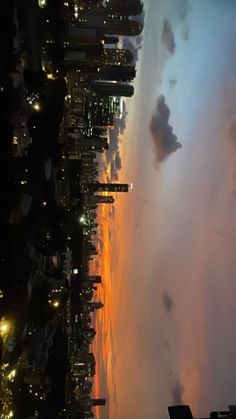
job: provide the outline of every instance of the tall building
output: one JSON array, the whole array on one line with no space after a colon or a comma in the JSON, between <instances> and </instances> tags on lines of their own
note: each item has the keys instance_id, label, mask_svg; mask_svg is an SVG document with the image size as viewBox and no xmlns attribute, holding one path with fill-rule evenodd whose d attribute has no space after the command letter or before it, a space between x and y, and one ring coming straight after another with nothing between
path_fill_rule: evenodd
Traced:
<instances>
[{"instance_id":1,"label":"tall building","mask_svg":"<svg viewBox=\"0 0 236 419\"><path fill-rule=\"evenodd\" d=\"M113 65L117 66L130 64L133 60L133 54L128 49L110 48L103 48L103 45L99 44L90 45L78 45L78 47L74 47L66 53L64 62L64 66L67 71L75 71L78 73L80 73L79 67L80 63L103 66L108 65Z\"/></svg>"},{"instance_id":2,"label":"tall building","mask_svg":"<svg viewBox=\"0 0 236 419\"><path fill-rule=\"evenodd\" d=\"M110 0L110 1L106 3L104 7L107 14L116 14L124 16L137 15L141 14L143 10L143 6L141 2L138 0L128 0L124 1L116 0Z\"/></svg>"},{"instance_id":3,"label":"tall building","mask_svg":"<svg viewBox=\"0 0 236 419\"><path fill-rule=\"evenodd\" d=\"M91 399L92 405L95 406L105 406L106 404L106 399L104 398L101 398L97 399Z\"/></svg>"},{"instance_id":4,"label":"tall building","mask_svg":"<svg viewBox=\"0 0 236 419\"><path fill-rule=\"evenodd\" d=\"M103 53L102 59L102 63L106 64L107 65L126 65L132 63L133 59L134 58L132 53L129 49L111 48L104 48Z\"/></svg>"},{"instance_id":5,"label":"tall building","mask_svg":"<svg viewBox=\"0 0 236 419\"><path fill-rule=\"evenodd\" d=\"M136 74L135 67L136 66L128 65L118 65L120 66L112 65L107 65L101 69L98 75L98 80L108 80L124 82L129 82L134 80Z\"/></svg>"},{"instance_id":6,"label":"tall building","mask_svg":"<svg viewBox=\"0 0 236 419\"><path fill-rule=\"evenodd\" d=\"M109 183L98 183L100 182L91 184L91 189L95 192L128 192L129 190L129 184L123 184L113 183L115 184Z\"/></svg>"},{"instance_id":7,"label":"tall building","mask_svg":"<svg viewBox=\"0 0 236 419\"><path fill-rule=\"evenodd\" d=\"M104 304L100 302L88 302L90 303L85 303L84 305L84 309L89 311L90 312L95 311L95 310L103 308Z\"/></svg>"},{"instance_id":8,"label":"tall building","mask_svg":"<svg viewBox=\"0 0 236 419\"><path fill-rule=\"evenodd\" d=\"M89 44L96 43L103 37L99 36L99 34L96 28L85 28L75 27L73 28L68 28L67 32L66 33L65 41L71 45L74 45L75 47L80 44L87 43Z\"/></svg>"},{"instance_id":9,"label":"tall building","mask_svg":"<svg viewBox=\"0 0 236 419\"><path fill-rule=\"evenodd\" d=\"M77 133L69 135L68 136L68 141L66 145L66 150L68 158L68 159L73 160L77 160L81 158L81 154L83 153L90 152L99 152L101 153L108 149L109 147L108 143L106 138L95 139L91 139L81 138L77 140L76 137Z\"/></svg>"},{"instance_id":10,"label":"tall building","mask_svg":"<svg viewBox=\"0 0 236 419\"><path fill-rule=\"evenodd\" d=\"M100 284L101 284L102 280L100 275L89 275L88 274L87 279L93 283Z\"/></svg>"},{"instance_id":11,"label":"tall building","mask_svg":"<svg viewBox=\"0 0 236 419\"><path fill-rule=\"evenodd\" d=\"M77 27L91 29L97 29L101 31L105 35L120 35L133 36L138 35L142 32L143 26L141 23L135 20L128 19L126 16L122 16L118 14L116 15L112 15L108 16L104 13L105 14L97 14L89 12L87 13L83 13L83 15L77 19L69 20L70 27Z\"/></svg>"},{"instance_id":12,"label":"tall building","mask_svg":"<svg viewBox=\"0 0 236 419\"><path fill-rule=\"evenodd\" d=\"M95 91L97 95L104 96L110 96L131 97L134 93L134 89L132 85L119 82L115 83L103 81L95 81L91 83L91 87L93 91Z\"/></svg>"},{"instance_id":13,"label":"tall building","mask_svg":"<svg viewBox=\"0 0 236 419\"><path fill-rule=\"evenodd\" d=\"M93 195L91 198L91 202L93 202L99 204L111 204L115 202L114 197L105 195Z\"/></svg>"},{"instance_id":14,"label":"tall building","mask_svg":"<svg viewBox=\"0 0 236 419\"><path fill-rule=\"evenodd\" d=\"M134 80L136 73L135 66L131 65L118 65L110 64L112 65L94 64L89 64L82 62L76 64L76 71L72 76L75 83L78 83L80 77L83 76L90 80L100 80L115 81L128 82Z\"/></svg>"}]
</instances>

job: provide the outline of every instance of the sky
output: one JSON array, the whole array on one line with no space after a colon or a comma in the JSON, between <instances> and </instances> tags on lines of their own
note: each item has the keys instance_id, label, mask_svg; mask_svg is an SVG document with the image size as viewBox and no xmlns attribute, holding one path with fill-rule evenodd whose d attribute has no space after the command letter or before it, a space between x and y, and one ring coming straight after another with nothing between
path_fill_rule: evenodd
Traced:
<instances>
[{"instance_id":1,"label":"sky","mask_svg":"<svg viewBox=\"0 0 236 419\"><path fill-rule=\"evenodd\" d=\"M97 367L96 392L107 395L108 406L99 417L113 419L162 419L167 417L166 407L171 404L189 403L194 414L204 417L210 410L223 409L235 402L236 384L236 330L235 326L236 312L235 296L236 187L236 4L234 0L148 0L144 2L146 12L142 46L139 56L134 98L127 100L128 115L125 131L121 138L120 151L122 167L119 171L119 181L133 182L134 188L129 194L117 195L114 208L102 208L100 215L102 221L100 247L102 254L101 260L94 263L94 268L103 274L103 286L99 295L106 305L97 316L98 330L96 344ZM104 178L109 178L109 169Z\"/></svg>"}]
</instances>

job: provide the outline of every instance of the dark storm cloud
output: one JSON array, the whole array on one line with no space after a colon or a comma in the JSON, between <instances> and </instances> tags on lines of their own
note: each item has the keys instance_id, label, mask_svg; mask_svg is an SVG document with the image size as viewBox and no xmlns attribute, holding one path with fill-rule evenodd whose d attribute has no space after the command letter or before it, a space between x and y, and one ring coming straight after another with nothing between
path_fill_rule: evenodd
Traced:
<instances>
[{"instance_id":1,"label":"dark storm cloud","mask_svg":"<svg viewBox=\"0 0 236 419\"><path fill-rule=\"evenodd\" d=\"M182 146L177 140L177 136L173 132L173 128L169 124L170 110L166 104L164 95L162 95L158 98L156 108L150 122L150 132L151 132L154 145L154 151L156 158L157 162L161 162L170 154L182 147Z\"/></svg>"},{"instance_id":2,"label":"dark storm cloud","mask_svg":"<svg viewBox=\"0 0 236 419\"><path fill-rule=\"evenodd\" d=\"M175 51L176 45L174 36L172 28L170 22L167 20L165 20L163 25L162 34L162 40L166 47L169 52L173 54Z\"/></svg>"},{"instance_id":3,"label":"dark storm cloud","mask_svg":"<svg viewBox=\"0 0 236 419\"><path fill-rule=\"evenodd\" d=\"M166 311L169 312L172 310L174 303L174 302L171 296L166 292L164 292L162 298L163 304Z\"/></svg>"},{"instance_id":4,"label":"dark storm cloud","mask_svg":"<svg viewBox=\"0 0 236 419\"><path fill-rule=\"evenodd\" d=\"M184 387L180 381L176 381L175 383L171 385L171 394L173 399L173 403L176 405L184 404L183 399Z\"/></svg>"}]
</instances>

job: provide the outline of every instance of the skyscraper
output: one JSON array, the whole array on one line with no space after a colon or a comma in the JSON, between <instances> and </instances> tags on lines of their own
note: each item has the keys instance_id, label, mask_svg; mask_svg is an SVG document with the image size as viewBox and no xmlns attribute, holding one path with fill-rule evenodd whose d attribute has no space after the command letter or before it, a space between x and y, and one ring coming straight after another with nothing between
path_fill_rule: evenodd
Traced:
<instances>
[{"instance_id":1,"label":"skyscraper","mask_svg":"<svg viewBox=\"0 0 236 419\"><path fill-rule=\"evenodd\" d=\"M95 192L128 192L129 190L129 184L107 183L98 183L100 182L91 184L91 189Z\"/></svg>"},{"instance_id":2,"label":"skyscraper","mask_svg":"<svg viewBox=\"0 0 236 419\"><path fill-rule=\"evenodd\" d=\"M133 36L138 35L142 32L143 26L141 23L135 20L128 19L128 17L119 15L120 14L107 16L106 14L99 14L89 12L87 13L83 13L83 15L77 19L73 19L70 24L71 27L76 27L92 29L95 28L101 30L104 35L120 35Z\"/></svg>"},{"instance_id":3,"label":"skyscraper","mask_svg":"<svg viewBox=\"0 0 236 419\"><path fill-rule=\"evenodd\" d=\"M78 63L76 67L76 72L74 76L74 80L78 79L82 75L86 77L90 80L98 80L117 81L121 81L125 82L132 81L135 77L136 72L135 71L135 67L131 65L112 65L94 64Z\"/></svg>"},{"instance_id":4,"label":"skyscraper","mask_svg":"<svg viewBox=\"0 0 236 419\"><path fill-rule=\"evenodd\" d=\"M91 201L96 203L99 204L110 204L114 203L114 197L110 196L102 195L93 195L91 199Z\"/></svg>"},{"instance_id":5,"label":"skyscraper","mask_svg":"<svg viewBox=\"0 0 236 419\"><path fill-rule=\"evenodd\" d=\"M91 399L93 407L94 406L105 406L106 404L106 399L104 398L101 398L97 399Z\"/></svg>"},{"instance_id":6,"label":"skyscraper","mask_svg":"<svg viewBox=\"0 0 236 419\"><path fill-rule=\"evenodd\" d=\"M119 96L130 97L134 94L134 89L132 85L118 82L116 83L101 81L95 81L91 83L92 90L94 90L98 95L103 96Z\"/></svg>"},{"instance_id":7,"label":"skyscraper","mask_svg":"<svg viewBox=\"0 0 236 419\"><path fill-rule=\"evenodd\" d=\"M134 57L130 50L126 49L114 48L105 48L103 52L102 58L102 63L106 64L107 65L119 65L128 64L132 63Z\"/></svg>"},{"instance_id":8,"label":"skyscraper","mask_svg":"<svg viewBox=\"0 0 236 419\"><path fill-rule=\"evenodd\" d=\"M100 284L101 284L102 280L100 275L89 275L88 274L87 279L93 283Z\"/></svg>"},{"instance_id":9,"label":"skyscraper","mask_svg":"<svg viewBox=\"0 0 236 419\"><path fill-rule=\"evenodd\" d=\"M143 10L143 6L141 2L138 0L128 0L124 1L120 0L110 0L107 4L106 2L105 9L107 14L118 14L124 16L137 15L141 14Z\"/></svg>"}]
</instances>

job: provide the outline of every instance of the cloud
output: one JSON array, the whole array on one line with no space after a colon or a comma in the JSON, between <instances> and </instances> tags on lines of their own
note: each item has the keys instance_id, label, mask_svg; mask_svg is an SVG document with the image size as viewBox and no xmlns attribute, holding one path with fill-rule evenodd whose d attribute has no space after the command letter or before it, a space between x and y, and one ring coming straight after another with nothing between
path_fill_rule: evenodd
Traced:
<instances>
[{"instance_id":1,"label":"cloud","mask_svg":"<svg viewBox=\"0 0 236 419\"><path fill-rule=\"evenodd\" d=\"M186 19L189 12L190 7L189 0L179 0L177 3L177 13L180 20L184 20Z\"/></svg>"},{"instance_id":2,"label":"cloud","mask_svg":"<svg viewBox=\"0 0 236 419\"><path fill-rule=\"evenodd\" d=\"M173 132L173 128L169 124L170 110L166 104L164 95L162 95L158 98L156 108L150 122L150 132L151 132L154 145L154 151L158 164L162 161L170 154L182 147L182 146L177 140L177 136Z\"/></svg>"},{"instance_id":3,"label":"cloud","mask_svg":"<svg viewBox=\"0 0 236 419\"><path fill-rule=\"evenodd\" d=\"M175 52L176 46L175 40L172 28L170 22L167 20L165 20L163 26L162 34L161 38L166 47L168 51L172 54Z\"/></svg>"},{"instance_id":4,"label":"cloud","mask_svg":"<svg viewBox=\"0 0 236 419\"><path fill-rule=\"evenodd\" d=\"M171 394L173 399L173 403L177 405L184 404L183 398L184 388L184 387L180 381L179 380L177 381L171 385Z\"/></svg>"},{"instance_id":5,"label":"cloud","mask_svg":"<svg viewBox=\"0 0 236 419\"><path fill-rule=\"evenodd\" d=\"M122 166L122 161L120 156L119 149L114 155L112 160L111 163L111 180L118 180L119 178L119 171L121 170Z\"/></svg>"},{"instance_id":6,"label":"cloud","mask_svg":"<svg viewBox=\"0 0 236 419\"><path fill-rule=\"evenodd\" d=\"M120 170L122 167L122 162L119 152L118 152L115 157L115 165L117 170Z\"/></svg>"},{"instance_id":7,"label":"cloud","mask_svg":"<svg viewBox=\"0 0 236 419\"><path fill-rule=\"evenodd\" d=\"M110 168L111 172L111 180L113 180L114 182L114 180L118 181L119 177L115 166L115 162L116 161L112 160Z\"/></svg>"},{"instance_id":8,"label":"cloud","mask_svg":"<svg viewBox=\"0 0 236 419\"><path fill-rule=\"evenodd\" d=\"M163 304L166 311L169 312L172 310L174 303L174 302L171 296L166 292L164 292L162 298Z\"/></svg>"}]
</instances>

